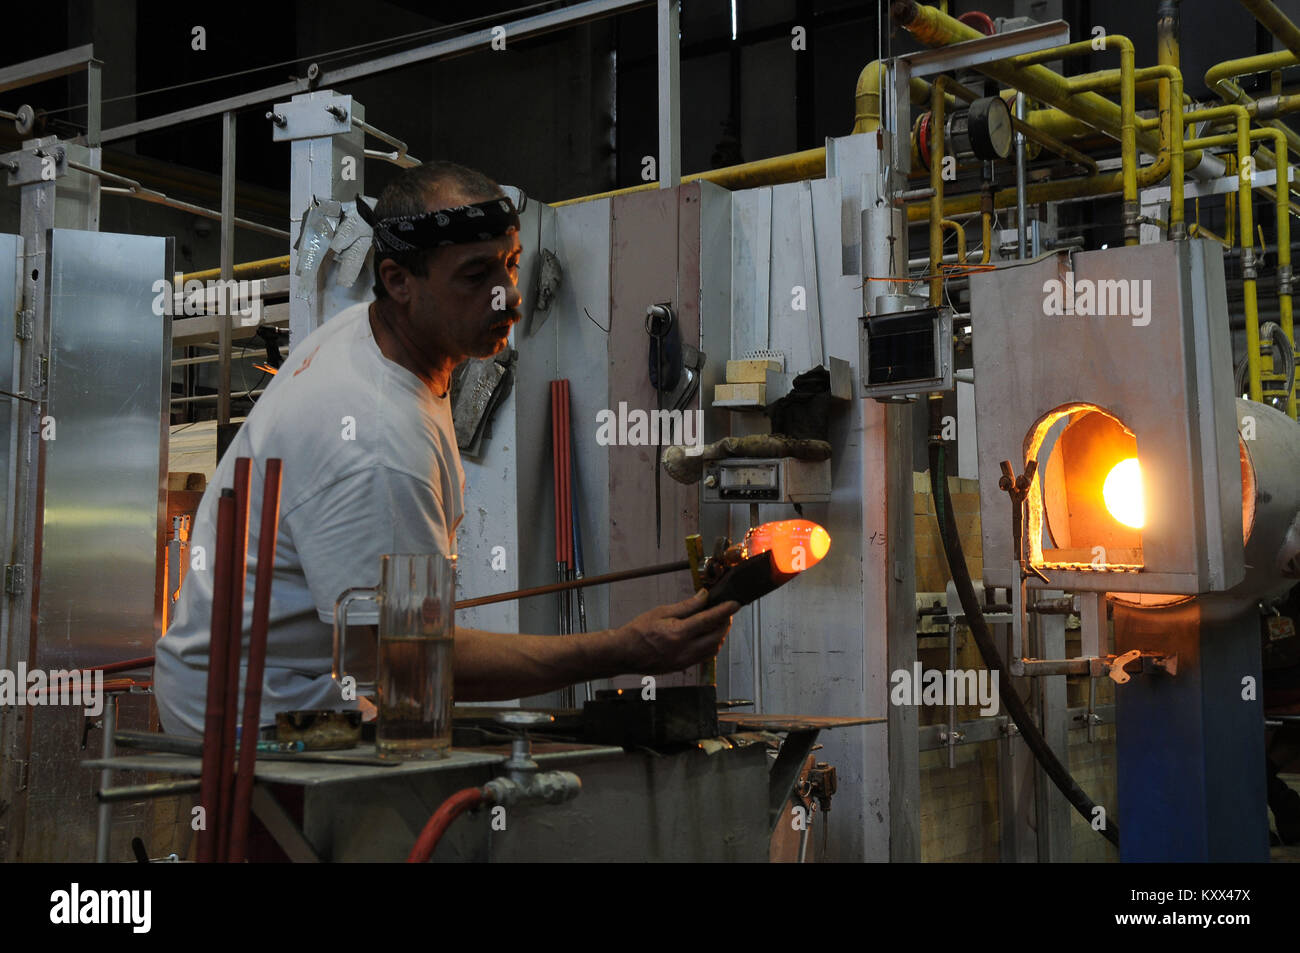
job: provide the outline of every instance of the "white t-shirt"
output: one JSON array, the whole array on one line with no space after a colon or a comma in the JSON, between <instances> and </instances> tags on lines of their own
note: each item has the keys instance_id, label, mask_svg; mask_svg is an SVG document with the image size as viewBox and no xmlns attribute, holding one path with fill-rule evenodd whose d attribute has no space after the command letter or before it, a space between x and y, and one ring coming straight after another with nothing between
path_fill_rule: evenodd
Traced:
<instances>
[{"instance_id":1,"label":"white t-shirt","mask_svg":"<svg viewBox=\"0 0 1300 953\"><path fill-rule=\"evenodd\" d=\"M251 625L265 461L276 456L283 460L278 531L261 722L272 725L277 711L351 707L331 677L334 601L348 588L378 584L382 553L455 553L455 530L463 515L464 477L448 398L438 398L417 376L382 356L368 321L368 304L357 304L328 321L296 346L255 406L219 464L198 508L191 538L191 558L170 628L157 645L154 689L164 730L179 734L202 735L206 698L217 502L222 488L232 487L236 457L253 458L243 627L246 641ZM374 603L356 602L349 614L349 625L375 623Z\"/></svg>"}]
</instances>

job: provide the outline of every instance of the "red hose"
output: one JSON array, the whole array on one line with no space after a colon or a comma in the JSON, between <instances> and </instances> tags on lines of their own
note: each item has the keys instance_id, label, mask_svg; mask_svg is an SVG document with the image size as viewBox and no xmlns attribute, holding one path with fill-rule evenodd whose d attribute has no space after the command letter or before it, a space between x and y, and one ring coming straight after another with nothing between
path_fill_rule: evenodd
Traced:
<instances>
[{"instance_id":1,"label":"red hose","mask_svg":"<svg viewBox=\"0 0 1300 953\"><path fill-rule=\"evenodd\" d=\"M431 817L417 839L407 859L407 863L424 863L430 858L442 836L453 821L465 811L474 809L487 800L484 790L480 788L467 788L454 793L441 804Z\"/></svg>"},{"instance_id":2,"label":"red hose","mask_svg":"<svg viewBox=\"0 0 1300 953\"><path fill-rule=\"evenodd\" d=\"M985 13L981 11L969 11L957 17L958 21L981 32L986 36L993 36L996 32L996 28L992 19Z\"/></svg>"}]
</instances>

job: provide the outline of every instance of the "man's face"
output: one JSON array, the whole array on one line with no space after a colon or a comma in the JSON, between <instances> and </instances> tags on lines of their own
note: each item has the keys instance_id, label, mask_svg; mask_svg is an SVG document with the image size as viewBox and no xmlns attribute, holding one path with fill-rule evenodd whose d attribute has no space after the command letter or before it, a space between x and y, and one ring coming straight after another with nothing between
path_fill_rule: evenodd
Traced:
<instances>
[{"instance_id":1,"label":"man's face","mask_svg":"<svg viewBox=\"0 0 1300 953\"><path fill-rule=\"evenodd\" d=\"M522 298L516 286L522 249L518 234L514 231L488 241L441 247L430 255L426 276L417 276L388 261L380 266L385 278L396 278L388 286L403 315L406 333L423 353L447 356L459 363L462 359L491 357L505 348L510 328L519 320ZM466 198L456 196L432 207L441 208L470 203Z\"/></svg>"}]
</instances>

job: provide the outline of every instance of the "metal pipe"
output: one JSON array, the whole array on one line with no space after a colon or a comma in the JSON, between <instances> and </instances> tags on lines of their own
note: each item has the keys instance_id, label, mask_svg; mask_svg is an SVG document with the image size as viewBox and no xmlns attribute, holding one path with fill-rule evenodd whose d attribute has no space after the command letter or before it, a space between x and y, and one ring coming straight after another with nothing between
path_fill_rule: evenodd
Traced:
<instances>
[{"instance_id":1,"label":"metal pipe","mask_svg":"<svg viewBox=\"0 0 1300 953\"><path fill-rule=\"evenodd\" d=\"M202 217L220 221L222 216L220 212L179 200L170 198L163 193L143 187L137 183L134 187L113 188L109 187L101 188L101 194L124 195L144 201L189 212ZM238 227L289 240L291 236L288 232L245 219L236 217L233 223ZM69 161L67 165L80 171L95 173L99 171L83 165Z\"/></svg>"},{"instance_id":2,"label":"metal pipe","mask_svg":"<svg viewBox=\"0 0 1300 953\"><path fill-rule=\"evenodd\" d=\"M1185 114L1181 108L1175 110L1171 107L1162 110L1159 121L1161 130L1161 155L1168 163L1170 183L1170 237L1177 239L1185 234L1185 207L1184 190L1186 144L1182 128L1187 120L1181 118L1175 128L1173 117L1176 111L1180 118ZM1158 78L1169 88L1162 98L1171 103L1182 101L1183 82L1181 71L1170 63L1136 70L1133 74L1133 81L1145 78ZM1072 78L1068 82L1073 89L1088 90L1105 87L1113 84L1113 74L1091 74ZM1131 226L1133 241L1129 241L1129 199L1125 198L1126 208L1126 244L1137 244L1137 217L1140 213L1135 189L1133 193Z\"/></svg>"},{"instance_id":3,"label":"metal pipe","mask_svg":"<svg viewBox=\"0 0 1300 953\"><path fill-rule=\"evenodd\" d=\"M214 354L196 357L176 359L171 362L171 367L189 366L219 361L221 356ZM243 352L231 355L231 360L265 360L265 352L260 350L251 353ZM287 355L288 348L282 347L279 350L282 355Z\"/></svg>"},{"instance_id":4,"label":"metal pipe","mask_svg":"<svg viewBox=\"0 0 1300 953\"><path fill-rule=\"evenodd\" d=\"M100 803L100 810L110 810L109 805L116 802L148 799L192 793L201 789L201 781L197 779L187 779L113 788L104 787L95 793Z\"/></svg>"},{"instance_id":5,"label":"metal pipe","mask_svg":"<svg viewBox=\"0 0 1300 953\"><path fill-rule=\"evenodd\" d=\"M1127 245L1139 244L1137 217L1140 213L1137 190L1137 139L1135 73L1135 51L1131 40L1122 35L1111 34L1100 38L1103 49L1108 50L1112 45L1120 50L1120 138L1123 174L1125 241ZM1016 64L1031 65L1056 59L1091 54L1097 50L1093 39L1016 57ZM1017 140L1017 187L1023 191L1023 141ZM1160 83L1161 115L1163 119L1167 110L1169 94L1167 83ZM1024 119L1024 98L1022 91L1016 97L1016 113ZM1066 84L1072 91L1077 89L1071 78ZM1026 257L1022 237L1020 257Z\"/></svg>"},{"instance_id":6,"label":"metal pipe","mask_svg":"<svg viewBox=\"0 0 1300 953\"><path fill-rule=\"evenodd\" d=\"M388 153L378 150L364 149L365 157L388 162L402 168L412 168L421 165L421 162L413 157L396 152Z\"/></svg>"},{"instance_id":7,"label":"metal pipe","mask_svg":"<svg viewBox=\"0 0 1300 953\"><path fill-rule=\"evenodd\" d=\"M101 749L101 756L104 761L109 761L115 754L114 743L118 710L118 694L110 694L106 700L101 722L103 734ZM96 863L109 863L110 856L112 810L109 803L102 799L97 812ZM101 771L100 780L101 789L109 789L113 779L113 772L111 768L106 767Z\"/></svg>"},{"instance_id":8,"label":"metal pipe","mask_svg":"<svg viewBox=\"0 0 1300 953\"><path fill-rule=\"evenodd\" d=\"M1300 56L1300 29L1270 0L1238 0L1242 5L1275 37L1293 54Z\"/></svg>"},{"instance_id":9,"label":"metal pipe","mask_svg":"<svg viewBox=\"0 0 1300 953\"><path fill-rule=\"evenodd\" d=\"M1094 159L1071 147L1045 131L1035 127L1025 119L1016 116L1012 110L1012 128L1022 133L1027 140L1047 149L1072 162L1085 168L1092 174L1098 173L1098 165ZM980 98L978 94L955 80L947 79L944 90L952 90L955 95L945 95L945 106L960 106L959 99L972 103ZM913 77L913 83L919 82L924 85L924 81Z\"/></svg>"},{"instance_id":10,"label":"metal pipe","mask_svg":"<svg viewBox=\"0 0 1300 953\"><path fill-rule=\"evenodd\" d=\"M463 600L456 603L455 608L462 609L532 597L546 595L562 591L612 583L689 570L690 564L688 559L636 569L625 570L529 588Z\"/></svg>"},{"instance_id":11,"label":"metal pipe","mask_svg":"<svg viewBox=\"0 0 1300 953\"><path fill-rule=\"evenodd\" d=\"M855 120L852 133L856 134L876 131L880 125L880 88L884 78L885 64L879 59L867 64L860 73L855 90ZM919 77L912 77L909 86L909 96L912 105L923 105L929 102L931 91L931 85Z\"/></svg>"},{"instance_id":12,"label":"metal pipe","mask_svg":"<svg viewBox=\"0 0 1300 953\"><path fill-rule=\"evenodd\" d=\"M1171 181L1171 217L1182 214L1182 172L1189 155L1199 162L1202 153L1185 153L1182 137L1173 135L1170 127L1173 114L1170 110L1161 124L1161 146L1157 162L1137 170L1138 188L1150 186L1164 179L1176 166L1179 174L1172 176L1177 182ZM1030 185L1026 190L1028 203L1046 202L1123 192L1123 171L1088 177L1066 179ZM943 215L949 218L978 211L981 206L980 193L967 193L944 200ZM1173 91L1181 98L1182 83L1180 71L1170 66L1157 66L1135 71L1135 79L1147 73L1168 78ZM1018 203L1021 190L1013 188L999 191L994 196L994 208L1009 208ZM1094 75L1074 78L1070 82L1092 85L1102 85L1115 82L1116 76ZM929 211L925 206L911 206L908 210L909 220L919 221L927 218Z\"/></svg>"},{"instance_id":13,"label":"metal pipe","mask_svg":"<svg viewBox=\"0 0 1300 953\"><path fill-rule=\"evenodd\" d=\"M1069 88L1067 78L1040 65L1021 65L1021 58L1016 57L978 65L977 70L1036 99L1057 107L1098 129L1118 138L1122 137L1122 117L1120 107L1104 97L1093 93L1074 94ZM891 10L893 18L925 45L933 47L980 38L984 35L969 26L943 14L936 8L922 5L913 0L894 0ZM1139 146L1149 154L1156 155L1160 147L1157 139L1139 131L1136 138Z\"/></svg>"},{"instance_id":14,"label":"metal pipe","mask_svg":"<svg viewBox=\"0 0 1300 953\"><path fill-rule=\"evenodd\" d=\"M681 182L708 181L732 190L744 189L824 177L826 151L824 147L683 176ZM657 181L644 184L550 203L553 208L638 192L658 189Z\"/></svg>"},{"instance_id":15,"label":"metal pipe","mask_svg":"<svg viewBox=\"0 0 1300 953\"><path fill-rule=\"evenodd\" d=\"M992 234L992 223L994 215L994 200L991 185L986 183L981 190L982 253L980 264L988 264L991 258Z\"/></svg>"},{"instance_id":16,"label":"metal pipe","mask_svg":"<svg viewBox=\"0 0 1300 953\"><path fill-rule=\"evenodd\" d=\"M182 397L174 397L170 399L170 405L216 401L218 396L215 394L207 394ZM265 392L265 388L257 389L234 393L230 395L232 399L255 396L259 396Z\"/></svg>"},{"instance_id":17,"label":"metal pipe","mask_svg":"<svg viewBox=\"0 0 1300 953\"><path fill-rule=\"evenodd\" d=\"M1270 72L1286 67L1297 65L1297 57L1288 50L1220 62L1206 71L1204 79L1207 86L1229 104L1245 106L1254 115L1269 111L1251 97L1233 80L1237 77L1262 72ZM1300 156L1300 134L1285 123L1273 118L1261 118L1261 123L1284 132L1290 150Z\"/></svg>"},{"instance_id":18,"label":"metal pipe","mask_svg":"<svg viewBox=\"0 0 1300 953\"><path fill-rule=\"evenodd\" d=\"M235 264L232 269L233 277L249 279L273 277L288 274L291 256L285 255L271 258ZM180 275L180 284L192 280L203 281L220 279L221 275L221 268L212 268Z\"/></svg>"},{"instance_id":19,"label":"metal pipe","mask_svg":"<svg viewBox=\"0 0 1300 953\"><path fill-rule=\"evenodd\" d=\"M1251 195L1251 175L1239 167L1238 197L1243 260L1243 291L1246 313L1247 355L1252 400L1261 401L1263 376L1271 371L1271 357L1261 356L1259 348L1259 318L1253 246L1253 201ZM1291 286L1290 191L1280 187L1276 192L1277 200L1279 306L1281 326L1294 347L1293 303ZM1232 109L1237 119L1237 133L1192 140L1202 147L1236 144L1239 158L1249 160L1249 140L1272 138L1279 152L1285 154L1285 135L1276 129L1249 129L1249 118L1244 107L1225 106L1199 112L1203 113ZM1287 396L1288 416L1296 417L1296 390L1294 384Z\"/></svg>"},{"instance_id":20,"label":"metal pipe","mask_svg":"<svg viewBox=\"0 0 1300 953\"><path fill-rule=\"evenodd\" d=\"M963 226L954 220L944 219L939 222L941 229L949 229L955 233L957 241L957 262L963 265L966 261L967 253L967 246L965 232Z\"/></svg>"},{"instance_id":21,"label":"metal pipe","mask_svg":"<svg viewBox=\"0 0 1300 953\"><path fill-rule=\"evenodd\" d=\"M1026 199L1027 171L1025 145L1025 136L1018 131L1015 135L1016 167L1017 218L1017 242L1018 258L1022 260L1027 257L1027 203ZM1026 113L1026 101L1023 91L1018 91L1015 100L1015 116L1023 121ZM1127 176L1125 176L1125 187L1127 190Z\"/></svg>"},{"instance_id":22,"label":"metal pipe","mask_svg":"<svg viewBox=\"0 0 1300 953\"><path fill-rule=\"evenodd\" d=\"M942 251L943 189L943 178L942 174L945 118L944 112L946 104L943 88L948 85L948 78L940 74L932 85L931 112L929 127L930 147L930 186L932 193L929 200L930 302L932 307L941 307L943 303Z\"/></svg>"},{"instance_id":23,"label":"metal pipe","mask_svg":"<svg viewBox=\"0 0 1300 953\"><path fill-rule=\"evenodd\" d=\"M1255 257L1253 248L1254 236L1251 177L1248 173L1251 135L1249 114L1243 106L1225 105L1183 114L1183 122L1230 117L1236 119L1236 134L1188 140L1188 144L1203 147L1235 143L1239 162L1237 202L1240 225L1242 253L1243 289L1246 317L1247 354L1250 399L1259 402L1262 398L1261 363L1259 351L1259 331ZM1243 170L1242 159L1247 163Z\"/></svg>"}]
</instances>

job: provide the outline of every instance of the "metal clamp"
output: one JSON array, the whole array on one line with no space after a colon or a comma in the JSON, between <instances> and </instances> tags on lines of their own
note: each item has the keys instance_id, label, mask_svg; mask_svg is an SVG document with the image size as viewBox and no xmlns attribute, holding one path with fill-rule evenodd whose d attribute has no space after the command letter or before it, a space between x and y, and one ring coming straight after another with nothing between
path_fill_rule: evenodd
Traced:
<instances>
[{"instance_id":1,"label":"metal clamp","mask_svg":"<svg viewBox=\"0 0 1300 953\"><path fill-rule=\"evenodd\" d=\"M1118 685L1126 684L1132 677L1123 669L1125 665L1141 657L1141 651L1134 649L1121 654L1110 663L1108 673L1109 677Z\"/></svg>"}]
</instances>

